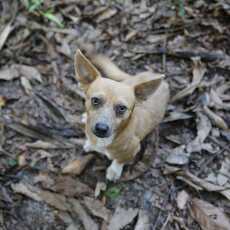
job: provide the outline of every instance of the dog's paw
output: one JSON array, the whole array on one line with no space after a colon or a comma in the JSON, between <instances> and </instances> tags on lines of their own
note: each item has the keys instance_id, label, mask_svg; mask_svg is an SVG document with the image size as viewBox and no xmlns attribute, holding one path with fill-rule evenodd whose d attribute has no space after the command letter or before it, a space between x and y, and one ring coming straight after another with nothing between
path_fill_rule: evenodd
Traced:
<instances>
[{"instance_id":1,"label":"dog's paw","mask_svg":"<svg viewBox=\"0 0 230 230\"><path fill-rule=\"evenodd\" d=\"M109 181L114 181L118 180L121 176L123 168L123 164L120 164L118 163L114 160L110 166L108 168L106 174L106 179L111 180Z\"/></svg>"}]
</instances>

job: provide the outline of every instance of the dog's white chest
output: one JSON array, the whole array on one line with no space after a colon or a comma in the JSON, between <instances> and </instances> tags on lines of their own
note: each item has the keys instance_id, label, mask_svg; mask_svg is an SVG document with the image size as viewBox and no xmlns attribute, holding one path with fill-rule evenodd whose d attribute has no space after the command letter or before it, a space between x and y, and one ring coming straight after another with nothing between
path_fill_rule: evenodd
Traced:
<instances>
[{"instance_id":1,"label":"dog's white chest","mask_svg":"<svg viewBox=\"0 0 230 230\"><path fill-rule=\"evenodd\" d=\"M85 152L94 151L95 151L102 154L106 155L110 160L110 157L111 159L110 154L106 148L106 147L103 146L103 143L99 143L101 142L99 141L98 140L96 145L91 143L89 139L87 139L83 147Z\"/></svg>"}]
</instances>

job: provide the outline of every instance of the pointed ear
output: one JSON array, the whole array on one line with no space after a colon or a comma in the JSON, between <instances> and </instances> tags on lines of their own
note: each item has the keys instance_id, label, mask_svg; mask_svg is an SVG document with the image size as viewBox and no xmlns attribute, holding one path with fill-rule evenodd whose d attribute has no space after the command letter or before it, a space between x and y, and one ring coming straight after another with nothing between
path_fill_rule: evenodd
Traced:
<instances>
[{"instance_id":1,"label":"pointed ear","mask_svg":"<svg viewBox=\"0 0 230 230\"><path fill-rule=\"evenodd\" d=\"M75 54L74 60L75 72L77 80L82 84L83 88L88 88L88 87L96 78L100 77L100 73L97 69L86 57L82 52L78 49Z\"/></svg>"},{"instance_id":2,"label":"pointed ear","mask_svg":"<svg viewBox=\"0 0 230 230\"><path fill-rule=\"evenodd\" d=\"M139 79L137 82L137 84L134 84L134 89L135 95L138 100L145 100L157 90L161 82L164 77L163 75L160 75L156 77L150 76L149 77L143 76L143 79Z\"/></svg>"}]
</instances>

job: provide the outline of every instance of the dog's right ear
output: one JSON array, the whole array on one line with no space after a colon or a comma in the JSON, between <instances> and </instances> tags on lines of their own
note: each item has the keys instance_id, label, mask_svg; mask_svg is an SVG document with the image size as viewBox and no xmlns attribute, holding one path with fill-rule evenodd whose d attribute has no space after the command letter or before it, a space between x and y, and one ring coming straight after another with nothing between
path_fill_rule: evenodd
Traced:
<instances>
[{"instance_id":1,"label":"dog's right ear","mask_svg":"<svg viewBox=\"0 0 230 230\"><path fill-rule=\"evenodd\" d=\"M85 90L86 89L87 89L90 84L97 78L101 76L100 73L95 66L91 63L89 59L88 60L84 54L78 49L75 54L74 61L75 72L77 80L78 80Z\"/></svg>"}]
</instances>

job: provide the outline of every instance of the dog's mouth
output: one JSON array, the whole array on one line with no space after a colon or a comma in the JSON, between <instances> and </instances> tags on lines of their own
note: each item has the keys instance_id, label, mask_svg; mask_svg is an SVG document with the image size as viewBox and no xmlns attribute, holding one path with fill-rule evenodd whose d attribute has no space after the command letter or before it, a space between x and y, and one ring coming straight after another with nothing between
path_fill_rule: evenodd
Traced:
<instances>
[{"instance_id":1,"label":"dog's mouth","mask_svg":"<svg viewBox=\"0 0 230 230\"><path fill-rule=\"evenodd\" d=\"M95 127L92 130L92 131L97 137L102 138L107 138L111 136L111 131L110 127L106 124L102 123L96 123Z\"/></svg>"}]
</instances>

